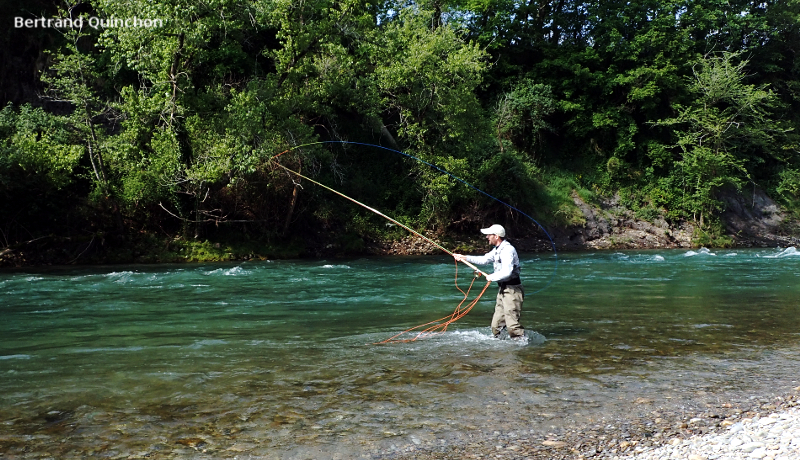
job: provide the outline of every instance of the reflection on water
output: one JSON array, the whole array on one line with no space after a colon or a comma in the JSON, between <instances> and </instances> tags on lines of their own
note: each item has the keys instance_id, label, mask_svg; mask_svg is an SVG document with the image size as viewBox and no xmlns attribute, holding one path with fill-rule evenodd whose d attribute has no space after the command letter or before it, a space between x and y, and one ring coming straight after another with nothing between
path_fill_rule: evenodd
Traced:
<instances>
[{"instance_id":1,"label":"reflection on water","mask_svg":"<svg viewBox=\"0 0 800 460\"><path fill-rule=\"evenodd\" d=\"M290 261L232 264L46 270L0 273L0 424L0 452L56 455L123 455L232 457L240 453L278 458L353 457L365 453L464 440L468 433L515 427L520 414L537 423L571 423L596 411L612 411L617 400L643 392L661 395L694 387L722 388L737 384L733 377L755 360L770 357L774 374L782 372L781 363L794 360L800 322L800 256L791 248L784 250L613 252L561 255L556 279L547 289L526 299L523 320L529 336L525 342L492 339L487 328L494 302L491 291L473 312L442 335L411 343L372 345L406 328L446 315L462 299L454 286L451 259L433 257L364 259L343 261ZM534 254L523 257L523 279L531 292L546 284L552 272L552 257Z\"/></svg>"}]
</instances>

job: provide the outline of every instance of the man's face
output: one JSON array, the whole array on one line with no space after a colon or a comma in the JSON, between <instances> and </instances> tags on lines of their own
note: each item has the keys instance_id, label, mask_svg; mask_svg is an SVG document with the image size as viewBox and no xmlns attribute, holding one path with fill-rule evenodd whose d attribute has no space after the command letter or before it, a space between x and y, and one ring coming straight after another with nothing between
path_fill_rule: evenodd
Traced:
<instances>
[{"instance_id":1,"label":"man's face","mask_svg":"<svg viewBox=\"0 0 800 460\"><path fill-rule=\"evenodd\" d=\"M489 243L494 246L498 246L500 243L500 239L497 235L491 234L486 235L486 236Z\"/></svg>"}]
</instances>

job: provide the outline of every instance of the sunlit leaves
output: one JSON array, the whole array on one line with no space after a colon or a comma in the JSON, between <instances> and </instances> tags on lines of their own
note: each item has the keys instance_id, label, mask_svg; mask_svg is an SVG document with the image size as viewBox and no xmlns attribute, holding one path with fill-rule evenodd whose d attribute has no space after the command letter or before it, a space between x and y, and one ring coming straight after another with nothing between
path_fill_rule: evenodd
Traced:
<instances>
[{"instance_id":1,"label":"sunlit leaves","mask_svg":"<svg viewBox=\"0 0 800 460\"><path fill-rule=\"evenodd\" d=\"M546 118L556 110L556 102L553 96L551 86L535 83L527 78L514 87L512 91L503 94L497 103L494 116L494 123L497 137L503 151L503 140L508 140L521 150L532 152L540 141L541 131L552 129Z\"/></svg>"},{"instance_id":2,"label":"sunlit leaves","mask_svg":"<svg viewBox=\"0 0 800 460\"><path fill-rule=\"evenodd\" d=\"M720 209L713 193L725 184L739 184L743 180L753 181L752 168L763 160L763 155L771 149L779 150L780 142L776 137L786 132L770 118L770 114L777 106L777 98L764 86L745 84L747 60L739 60L738 53L722 53L708 56L697 62L688 86L695 98L690 105L675 105L679 116L659 121L659 125L671 127L677 138L675 146L680 153L680 159L676 161L674 173L683 178L684 189L692 201L685 204L691 210L701 215Z\"/></svg>"},{"instance_id":3,"label":"sunlit leaves","mask_svg":"<svg viewBox=\"0 0 800 460\"><path fill-rule=\"evenodd\" d=\"M73 174L84 151L84 147L73 143L66 126L59 118L45 112L40 108L34 108L26 104L16 112L11 105L6 106L0 113L0 182L2 182L6 173L17 168L32 176L39 176L36 180L43 180L56 189L64 187L73 181Z\"/></svg>"},{"instance_id":4,"label":"sunlit leaves","mask_svg":"<svg viewBox=\"0 0 800 460\"><path fill-rule=\"evenodd\" d=\"M474 92L487 68L486 55L476 44L465 43L460 33L449 26L431 27L431 12L410 8L402 11L395 20L385 25L371 50L375 64L375 79L385 108L399 117L398 133L418 149L434 147L443 142L457 141L473 132L472 125L480 112L478 101Z\"/></svg>"}]
</instances>

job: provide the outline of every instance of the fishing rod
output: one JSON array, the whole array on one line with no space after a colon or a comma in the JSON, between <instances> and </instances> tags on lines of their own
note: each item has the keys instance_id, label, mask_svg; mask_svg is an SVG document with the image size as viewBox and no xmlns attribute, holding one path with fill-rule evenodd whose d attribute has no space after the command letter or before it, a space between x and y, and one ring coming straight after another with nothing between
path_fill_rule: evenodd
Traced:
<instances>
[{"instance_id":1,"label":"fishing rod","mask_svg":"<svg viewBox=\"0 0 800 460\"><path fill-rule=\"evenodd\" d=\"M530 294L535 294L544 290L552 283L556 276L558 265L558 256L556 246L553 238L541 224L534 218L512 205L480 189L461 178L440 167L405 152L379 145L349 141L317 141L292 147L270 158L272 160L277 158L284 154L303 147L324 144L344 144L365 146L378 148L402 155L424 164L448 176L474 190L496 201L510 209L515 211L527 218L538 226L539 229L546 235L550 242L554 254L555 262L553 272L545 286ZM425 239L451 255L453 253L402 224L382 214L381 215L417 235ZM336 191L317 182L309 180L321 186L338 194ZM366 206L361 205L370 210L377 212ZM356 201L346 197L350 200L355 202ZM483 273L479 269L478 272Z\"/></svg>"},{"instance_id":2,"label":"fishing rod","mask_svg":"<svg viewBox=\"0 0 800 460\"><path fill-rule=\"evenodd\" d=\"M280 167L286 171L338 195L380 216L401 227L415 235L423 239L452 256L453 256L453 253L433 240L425 236L413 229L371 207L329 187L321 183L288 168L279 163L275 163ZM474 265L466 261L461 261L466 265L472 269L477 273L485 277L487 275Z\"/></svg>"}]
</instances>

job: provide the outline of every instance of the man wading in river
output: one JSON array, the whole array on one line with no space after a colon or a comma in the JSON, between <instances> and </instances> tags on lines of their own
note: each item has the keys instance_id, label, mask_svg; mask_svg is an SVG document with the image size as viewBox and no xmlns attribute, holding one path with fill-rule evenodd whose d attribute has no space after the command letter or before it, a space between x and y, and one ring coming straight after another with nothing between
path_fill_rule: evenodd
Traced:
<instances>
[{"instance_id":1,"label":"man wading in river","mask_svg":"<svg viewBox=\"0 0 800 460\"><path fill-rule=\"evenodd\" d=\"M491 325L492 333L498 338L503 327L507 328L509 335L512 339L521 339L524 335L524 329L519 320L524 297L524 291L521 284L519 259L516 249L505 239L506 233L502 226L496 224L481 230L486 236L489 243L494 246L493 250L483 256L467 256L460 254L453 254L455 260L461 262L465 261L475 264L484 264L493 263L494 273L485 276L488 281L497 281L499 288L496 300L495 310Z\"/></svg>"}]
</instances>

